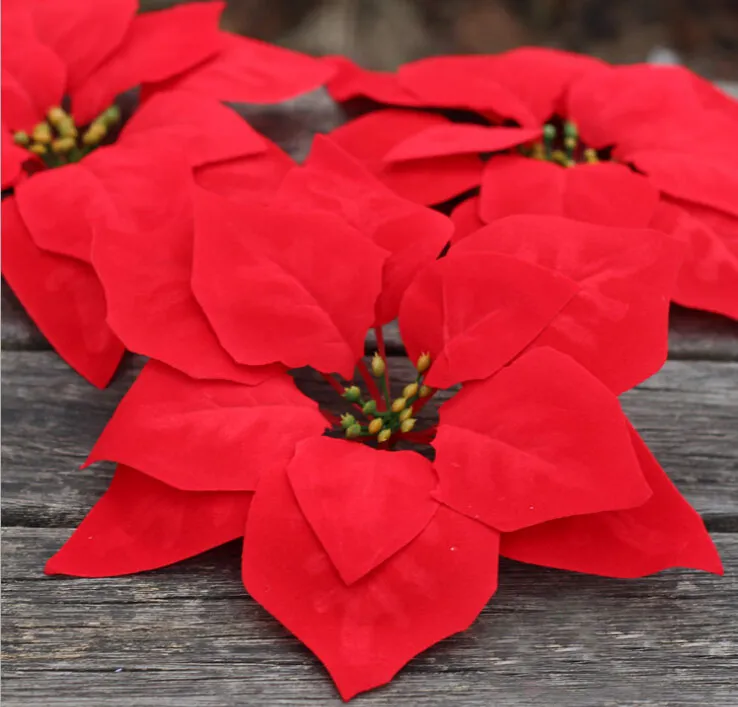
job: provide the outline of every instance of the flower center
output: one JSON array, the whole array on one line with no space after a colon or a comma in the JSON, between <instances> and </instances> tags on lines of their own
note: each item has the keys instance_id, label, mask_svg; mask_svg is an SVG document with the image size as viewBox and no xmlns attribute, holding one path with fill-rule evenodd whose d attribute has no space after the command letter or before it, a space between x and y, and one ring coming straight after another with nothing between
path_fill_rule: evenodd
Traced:
<instances>
[{"instance_id":1,"label":"flower center","mask_svg":"<svg viewBox=\"0 0 738 707\"><path fill-rule=\"evenodd\" d=\"M334 419L334 430L342 432L347 439L367 442L372 440L389 446L400 440L422 443L429 443L437 431L435 426L420 430L416 429L418 413L432 397L436 391L422 383L431 361L429 354L422 354L415 365L416 379L405 386L400 397L392 399L389 386L389 372L386 359L377 352L373 357L369 369L362 361L359 368L370 397L365 397L358 385L343 386L330 376L325 376L328 381L352 406L352 410Z\"/></svg>"},{"instance_id":2,"label":"flower center","mask_svg":"<svg viewBox=\"0 0 738 707\"><path fill-rule=\"evenodd\" d=\"M608 159L606 156L587 146L580 141L577 127L575 123L571 121L545 123L543 130L543 139L536 143L520 148L521 153L530 158L554 163L566 167L572 167L578 164L592 164Z\"/></svg>"},{"instance_id":3,"label":"flower center","mask_svg":"<svg viewBox=\"0 0 738 707\"><path fill-rule=\"evenodd\" d=\"M111 129L121 121L121 110L114 104L95 118L82 132L77 126L72 116L60 107L56 106L48 110L46 120L37 124L30 135L24 131L18 131L13 134L14 142L39 158L48 169L76 162L101 145Z\"/></svg>"}]
</instances>

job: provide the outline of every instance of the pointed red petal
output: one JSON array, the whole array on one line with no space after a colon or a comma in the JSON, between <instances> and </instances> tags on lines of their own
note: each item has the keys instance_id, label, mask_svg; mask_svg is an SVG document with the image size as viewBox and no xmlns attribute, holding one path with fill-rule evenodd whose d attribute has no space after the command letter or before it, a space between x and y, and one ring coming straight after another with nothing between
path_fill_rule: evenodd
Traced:
<instances>
[{"instance_id":1,"label":"pointed red petal","mask_svg":"<svg viewBox=\"0 0 738 707\"><path fill-rule=\"evenodd\" d=\"M551 349L541 348L527 353L486 381L465 385L463 391L441 407L438 433L432 444L437 451L434 466L441 480L436 497L445 504L500 531L509 532L557 518L642 505L651 494L630 442L629 426L615 395L572 359Z\"/></svg>"},{"instance_id":2,"label":"pointed red petal","mask_svg":"<svg viewBox=\"0 0 738 707\"><path fill-rule=\"evenodd\" d=\"M672 567L684 567L722 574L723 570L719 557L700 517L681 495L636 432L631 430L633 444L644 474L653 492L652 497L639 508L561 519L502 536L501 552L504 556L524 562L592 574L625 578L645 576Z\"/></svg>"},{"instance_id":3,"label":"pointed red petal","mask_svg":"<svg viewBox=\"0 0 738 707\"><path fill-rule=\"evenodd\" d=\"M2 189L6 189L12 187L19 180L22 175L22 165L29 159L30 155L26 150L15 144L11 133L3 123L1 131L2 137L2 147L1 151L2 161Z\"/></svg>"},{"instance_id":4,"label":"pointed red petal","mask_svg":"<svg viewBox=\"0 0 738 707\"><path fill-rule=\"evenodd\" d=\"M158 362L149 362L120 404L89 456L86 465L102 460L112 460L135 468L178 489L196 491L253 491L262 473L285 466L293 454L297 441L321 434L327 425L315 403L300 393L289 376L274 377L256 386L251 386L219 381L195 381Z\"/></svg>"},{"instance_id":5,"label":"pointed red petal","mask_svg":"<svg viewBox=\"0 0 738 707\"><path fill-rule=\"evenodd\" d=\"M439 506L429 495L437 482L430 462L416 452L399 452L379 451L362 444L321 437L300 442L286 471L301 510L345 583L351 584L362 578L411 542L429 524Z\"/></svg>"},{"instance_id":6,"label":"pointed red petal","mask_svg":"<svg viewBox=\"0 0 738 707\"><path fill-rule=\"evenodd\" d=\"M503 151L534 140L541 135L541 128L489 127L468 124L450 124L430 127L414 135L393 147L384 157L384 161L388 163L470 153L486 153Z\"/></svg>"},{"instance_id":7,"label":"pointed red petal","mask_svg":"<svg viewBox=\"0 0 738 707\"><path fill-rule=\"evenodd\" d=\"M16 200L11 197L2 201L2 272L11 288L41 331L61 357L82 376L98 387L106 386L122 358L125 349L107 325L104 294L96 275L90 266L78 260L45 252L34 244L18 210Z\"/></svg>"},{"instance_id":8,"label":"pointed red petal","mask_svg":"<svg viewBox=\"0 0 738 707\"><path fill-rule=\"evenodd\" d=\"M654 217L652 227L675 236L686 245L685 255L672 299L681 305L713 312L738 319L738 218L719 211L682 201L674 200L670 202L664 201Z\"/></svg>"},{"instance_id":9,"label":"pointed red petal","mask_svg":"<svg viewBox=\"0 0 738 707\"><path fill-rule=\"evenodd\" d=\"M98 228L93 249L94 266L105 290L109 324L129 350L163 362L195 378L228 380L251 385L257 384L281 371L278 366L248 367L237 364L222 347L192 292L191 285L194 232L192 206L188 204L161 226L151 230L138 229L129 233L109 228ZM179 191L189 193L191 176L187 175L190 183L178 184Z\"/></svg>"},{"instance_id":10,"label":"pointed red petal","mask_svg":"<svg viewBox=\"0 0 738 707\"><path fill-rule=\"evenodd\" d=\"M266 140L266 152L208 164L197 168L195 172L195 182L203 188L229 198L237 200L245 195L257 195L261 193L273 193L281 183L285 176L295 165L291 157L270 141Z\"/></svg>"},{"instance_id":11,"label":"pointed red petal","mask_svg":"<svg viewBox=\"0 0 738 707\"><path fill-rule=\"evenodd\" d=\"M603 163L565 168L552 163L515 156L499 156L490 160L484 170L480 200L480 217L488 223L506 216L518 214L550 214L603 225L641 228L649 224L659 199L658 190L644 177L619 164Z\"/></svg>"},{"instance_id":12,"label":"pointed red petal","mask_svg":"<svg viewBox=\"0 0 738 707\"><path fill-rule=\"evenodd\" d=\"M444 258L434 263L419 274L408 289L401 305L399 319L400 329L411 360L415 360L423 352L429 352L433 362L424 382L433 387L446 388L461 382L486 378L517 355L545 329L578 290L577 284L555 272L511 257L474 252Z\"/></svg>"},{"instance_id":13,"label":"pointed red petal","mask_svg":"<svg viewBox=\"0 0 738 707\"><path fill-rule=\"evenodd\" d=\"M442 639L469 627L496 589L498 533L443 506L416 540L350 587L343 583L303 514L283 471L264 477L251 507L244 544L243 575L247 592L315 653L331 674L343 698L347 700L358 693L386 683L413 657Z\"/></svg>"},{"instance_id":14,"label":"pointed red petal","mask_svg":"<svg viewBox=\"0 0 738 707\"><path fill-rule=\"evenodd\" d=\"M677 239L651 229L610 228L554 217L516 216L496 221L453 247L451 254L477 255L493 252L515 257L549 269L573 280L581 289L534 342L533 346L549 346L570 355L618 393L625 391L656 372L666 359L667 350L669 302L681 263L683 247Z\"/></svg>"},{"instance_id":15,"label":"pointed red petal","mask_svg":"<svg viewBox=\"0 0 738 707\"><path fill-rule=\"evenodd\" d=\"M307 208L316 208L338 215L377 245L391 253L384 266L382 291L377 302L377 322L382 325L396 318L403 293L416 274L422 267L436 259L450 238L453 226L446 216L399 197L370 173L358 162L327 138L316 136L309 156L303 168L294 169L282 183L278 197L286 208L303 205Z\"/></svg>"},{"instance_id":16,"label":"pointed red petal","mask_svg":"<svg viewBox=\"0 0 738 707\"><path fill-rule=\"evenodd\" d=\"M107 0L103 3L75 0L53 0L34 4L33 20L37 35L43 43L66 63L70 86L77 86L110 55L115 52L123 40L138 9L138 0Z\"/></svg>"},{"instance_id":17,"label":"pointed red petal","mask_svg":"<svg viewBox=\"0 0 738 707\"><path fill-rule=\"evenodd\" d=\"M220 51L221 34L218 29L219 18L224 6L224 2L193 2L168 9L136 15L124 39L115 52L78 86L72 87L71 95L73 112L78 124L86 124L108 107L117 95L142 83L163 81L196 65Z\"/></svg>"},{"instance_id":18,"label":"pointed red petal","mask_svg":"<svg viewBox=\"0 0 738 707\"><path fill-rule=\"evenodd\" d=\"M456 243L482 228L486 223L480 219L479 210L480 200L479 196L473 196L461 202L451 213L450 218L454 225L455 229L451 242Z\"/></svg>"},{"instance_id":19,"label":"pointed red petal","mask_svg":"<svg viewBox=\"0 0 738 707\"><path fill-rule=\"evenodd\" d=\"M333 99L340 102L348 101L353 98L362 97L368 98L382 104L413 107L420 107L423 103L419 98L402 88L396 73L366 70L356 64L346 57L340 56L326 56L321 60L334 69L335 74L327 84L327 90Z\"/></svg>"},{"instance_id":20,"label":"pointed red petal","mask_svg":"<svg viewBox=\"0 0 738 707\"><path fill-rule=\"evenodd\" d=\"M235 492L213 493L191 492L178 490L133 469L120 465L117 469L109 488L65 544L46 564L45 573L92 577L116 576L155 569L178 562L243 536L252 494Z\"/></svg>"},{"instance_id":21,"label":"pointed red petal","mask_svg":"<svg viewBox=\"0 0 738 707\"><path fill-rule=\"evenodd\" d=\"M215 101L185 92L169 91L152 96L137 110L120 135L119 144L140 149L152 144L175 145L181 150L191 165L198 166L208 163L262 153L267 149L267 141L232 110Z\"/></svg>"},{"instance_id":22,"label":"pointed red petal","mask_svg":"<svg viewBox=\"0 0 738 707\"><path fill-rule=\"evenodd\" d=\"M334 73L332 67L313 57L253 39L221 31L218 53L210 59L171 79L155 86L156 90L174 88L195 93L200 96L232 102L261 103L277 103L318 88L324 84Z\"/></svg>"},{"instance_id":23,"label":"pointed red petal","mask_svg":"<svg viewBox=\"0 0 738 707\"><path fill-rule=\"evenodd\" d=\"M285 209L281 207L229 202L210 192L198 189L196 203L193 290L223 345L236 361L248 365L263 365L279 361L292 368L308 365L327 373L337 372L349 379L363 351L366 332L373 322L375 303L381 287L381 272L388 253L363 238L356 230L334 215L307 209Z\"/></svg>"},{"instance_id":24,"label":"pointed red petal","mask_svg":"<svg viewBox=\"0 0 738 707\"><path fill-rule=\"evenodd\" d=\"M391 189L403 197L424 205L438 204L477 186L481 179L483 163L477 155L456 155L398 164L384 164L384 156L396 145L430 127L450 124L447 119L439 115L414 111L383 110L369 113L345 124L330 133L330 138L359 161Z\"/></svg>"}]
</instances>

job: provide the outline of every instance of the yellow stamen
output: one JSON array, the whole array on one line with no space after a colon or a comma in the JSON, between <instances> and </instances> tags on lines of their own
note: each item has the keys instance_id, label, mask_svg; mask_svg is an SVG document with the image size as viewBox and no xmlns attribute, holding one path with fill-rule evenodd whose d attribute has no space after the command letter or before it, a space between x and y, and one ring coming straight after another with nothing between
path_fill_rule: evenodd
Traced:
<instances>
[{"instance_id":1,"label":"yellow stamen","mask_svg":"<svg viewBox=\"0 0 738 707\"><path fill-rule=\"evenodd\" d=\"M76 147L76 142L73 138L69 137L63 137L55 140L51 143L51 148L53 152L58 154L70 152L72 150Z\"/></svg>"},{"instance_id":2,"label":"yellow stamen","mask_svg":"<svg viewBox=\"0 0 738 707\"><path fill-rule=\"evenodd\" d=\"M39 143L34 143L29 146L29 151L35 154L39 155L43 155L47 153L47 149L46 145Z\"/></svg>"},{"instance_id":3,"label":"yellow stamen","mask_svg":"<svg viewBox=\"0 0 738 707\"><path fill-rule=\"evenodd\" d=\"M398 413L405 409L407 402L405 398L396 398L392 403L391 408L392 412Z\"/></svg>"},{"instance_id":4,"label":"yellow stamen","mask_svg":"<svg viewBox=\"0 0 738 707\"><path fill-rule=\"evenodd\" d=\"M386 370L386 365L384 361L377 351L375 353L371 361L371 367L372 373L375 377L379 377L383 376Z\"/></svg>"},{"instance_id":5,"label":"yellow stamen","mask_svg":"<svg viewBox=\"0 0 738 707\"><path fill-rule=\"evenodd\" d=\"M63 122L70 119L70 116L62 108L58 106L54 106L48 110L47 115L48 120L50 124L56 127Z\"/></svg>"},{"instance_id":6,"label":"yellow stamen","mask_svg":"<svg viewBox=\"0 0 738 707\"><path fill-rule=\"evenodd\" d=\"M594 164L599 162L599 158L596 151L592 148L588 148L584 150L583 154L585 161L589 164Z\"/></svg>"},{"instance_id":7,"label":"yellow stamen","mask_svg":"<svg viewBox=\"0 0 738 707\"><path fill-rule=\"evenodd\" d=\"M384 429L378 434L377 438L378 442L382 443L386 442L390 439L392 432L388 429Z\"/></svg>"},{"instance_id":8,"label":"yellow stamen","mask_svg":"<svg viewBox=\"0 0 738 707\"><path fill-rule=\"evenodd\" d=\"M406 385L402 392L402 397L406 398L410 398L414 397L417 393L419 387L417 383L413 383Z\"/></svg>"},{"instance_id":9,"label":"yellow stamen","mask_svg":"<svg viewBox=\"0 0 738 707\"><path fill-rule=\"evenodd\" d=\"M408 418L402 422L400 428L403 433L410 432L414 427L417 421L417 418Z\"/></svg>"},{"instance_id":10,"label":"yellow stamen","mask_svg":"<svg viewBox=\"0 0 738 707\"><path fill-rule=\"evenodd\" d=\"M368 430L370 434L375 435L379 433L382 429L383 425L383 421L379 418L375 418L369 423Z\"/></svg>"},{"instance_id":11,"label":"yellow stamen","mask_svg":"<svg viewBox=\"0 0 738 707\"><path fill-rule=\"evenodd\" d=\"M15 144L22 146L28 146L30 143L30 137L26 132L22 131L17 131L19 132L14 133L13 138Z\"/></svg>"},{"instance_id":12,"label":"yellow stamen","mask_svg":"<svg viewBox=\"0 0 738 707\"><path fill-rule=\"evenodd\" d=\"M92 123L82 137L83 144L87 146L93 146L98 144L103 140L107 133L107 128L105 124L97 121Z\"/></svg>"},{"instance_id":13,"label":"yellow stamen","mask_svg":"<svg viewBox=\"0 0 738 707\"><path fill-rule=\"evenodd\" d=\"M433 393L433 389L428 386L424 385L423 384L420 388L419 393L419 397L422 398L428 397L432 395Z\"/></svg>"},{"instance_id":14,"label":"yellow stamen","mask_svg":"<svg viewBox=\"0 0 738 707\"><path fill-rule=\"evenodd\" d=\"M428 370L430 366L431 362L431 358L429 353L422 353L418 359L416 366L416 370L421 374Z\"/></svg>"},{"instance_id":15,"label":"yellow stamen","mask_svg":"<svg viewBox=\"0 0 738 707\"><path fill-rule=\"evenodd\" d=\"M413 411L412 406L410 406L401 411L399 417L400 421L402 422L411 417Z\"/></svg>"},{"instance_id":16,"label":"yellow stamen","mask_svg":"<svg viewBox=\"0 0 738 707\"><path fill-rule=\"evenodd\" d=\"M32 135L33 141L44 144L49 144L53 138L51 127L48 123L43 122L36 125L33 130Z\"/></svg>"}]
</instances>

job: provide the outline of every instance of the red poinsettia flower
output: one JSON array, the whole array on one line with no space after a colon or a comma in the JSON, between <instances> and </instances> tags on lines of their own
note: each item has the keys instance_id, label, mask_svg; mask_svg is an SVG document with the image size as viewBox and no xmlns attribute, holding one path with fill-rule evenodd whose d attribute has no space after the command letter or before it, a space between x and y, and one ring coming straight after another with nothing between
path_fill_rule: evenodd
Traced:
<instances>
[{"instance_id":1,"label":"red poinsettia flower","mask_svg":"<svg viewBox=\"0 0 738 707\"><path fill-rule=\"evenodd\" d=\"M685 243L687 253L674 298L678 303L738 317L738 216L733 195L738 185L738 104L685 69L642 66L613 68L583 56L523 48L493 57L440 57L405 65L395 74L377 74L359 69L346 60L330 59L339 71L328 88L339 101L362 95L383 103L414 108L462 109L475 112L450 118L436 112L388 109L369 113L333 132L332 138L363 161L393 189L426 205L441 202L481 185L481 198L460 204L453 218L460 238L495 219L514 213L551 213L605 225L651 227L667 230ZM482 162L490 153L504 153Z\"/></svg>"},{"instance_id":2,"label":"red poinsettia flower","mask_svg":"<svg viewBox=\"0 0 738 707\"><path fill-rule=\"evenodd\" d=\"M287 374L276 369L260 384L195 379L157 361L148 362L94 448L87 463L107 458L120 464L109 490L47 567L47 572L89 576L117 575L161 567L244 535L243 576L247 591L313 651L328 668L344 698L387 682L413 656L445 637L468 627L495 591L500 542L527 561L629 578L677 565L721 572L720 562L698 516L671 485L626 420L612 391L654 364L633 347L656 326L663 341L649 343L663 355L668 291L678 266L675 241L656 231L639 230L643 249L638 255L599 228L562 219L516 216L498 223L499 232L466 239L441 259L408 253L397 245L404 233L419 251L433 253L449 232L443 217L403 201L382 188L329 141L319 141L307 164L288 173L276 198L237 203L205 190L195 191L194 234L183 248L193 265L180 276L191 283L191 292L172 279L151 286L171 293L190 320L192 299L228 355L240 366L313 367L343 395L351 410L339 419L300 392ZM380 352L385 351L380 325L397 307L404 340L417 366L395 398L385 355L378 353L368 367L363 358L366 330L375 325ZM419 413L438 390L462 384L462 391L441 406L439 424L426 427ZM124 293L127 275L114 276L111 253L100 272L107 287ZM434 463L415 451L393 451L395 442L434 444ZM356 367L371 397L331 375L352 376ZM554 247L567 227L578 246L560 255ZM141 327L138 340L164 346L152 327ZM564 548L534 530L550 526ZM589 526L598 543L596 561L587 536ZM169 351L162 358L176 366L183 360ZM116 321L135 332L130 314Z\"/></svg>"},{"instance_id":3,"label":"red poinsettia flower","mask_svg":"<svg viewBox=\"0 0 738 707\"><path fill-rule=\"evenodd\" d=\"M107 384L123 353L123 344L107 325L104 295L92 266L92 242L96 227L146 232L181 208L176 204L189 197L193 167L202 184L223 189L237 181L240 189L263 190L277 185L293 161L214 99L274 101L317 87L332 71L313 59L219 31L217 25L224 3L194 3L164 11L138 15L136 0L116 0L101 4L86 0L62 0L52 3L12 0L3 6L3 187L14 187L14 194L3 201L3 274L39 328L70 365L99 387ZM120 132L121 111L114 101L121 92L143 83L146 99Z\"/></svg>"}]
</instances>

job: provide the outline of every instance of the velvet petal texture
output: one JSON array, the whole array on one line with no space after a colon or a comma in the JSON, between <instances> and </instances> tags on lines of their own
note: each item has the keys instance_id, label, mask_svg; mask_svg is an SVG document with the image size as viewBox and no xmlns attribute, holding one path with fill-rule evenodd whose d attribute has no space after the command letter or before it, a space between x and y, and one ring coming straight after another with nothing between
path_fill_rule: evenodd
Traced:
<instances>
[{"instance_id":1,"label":"velvet petal texture","mask_svg":"<svg viewBox=\"0 0 738 707\"><path fill-rule=\"evenodd\" d=\"M430 352L432 364L424 382L431 387L446 388L464 381L486 378L517 355L543 331L580 289L573 281L554 271L508 256L475 252L444 258L429 266L419 274L408 289L400 307L399 325L410 359L415 361L422 352Z\"/></svg>"},{"instance_id":2,"label":"velvet petal texture","mask_svg":"<svg viewBox=\"0 0 738 707\"><path fill-rule=\"evenodd\" d=\"M436 452L434 467L440 476L440 487L435 496L443 503L498 530L508 532L557 518L642 505L651 494L631 444L628 423L616 398L606 387L568 356L547 348L539 348L522 356L488 380L465 385L462 392L441 407L438 433L433 442Z\"/></svg>"},{"instance_id":3,"label":"velvet petal texture","mask_svg":"<svg viewBox=\"0 0 738 707\"><path fill-rule=\"evenodd\" d=\"M351 584L359 580L408 544L426 527L436 512L438 504L431 497L430 493L437 483L430 461L415 452L393 452L373 449L365 445L324 437L318 437L300 442L286 471L301 510L345 583Z\"/></svg>"},{"instance_id":4,"label":"velvet petal texture","mask_svg":"<svg viewBox=\"0 0 738 707\"><path fill-rule=\"evenodd\" d=\"M445 507L440 507L428 525L413 541L361 579L348 586L344 583L303 513L284 469L264 476L252 504L244 539L243 578L247 592L314 652L327 668L346 701L358 693L386 683L413 657L444 638L469 627L497 588L498 533Z\"/></svg>"},{"instance_id":5,"label":"velvet petal texture","mask_svg":"<svg viewBox=\"0 0 738 707\"><path fill-rule=\"evenodd\" d=\"M369 242L355 229L336 216L311 209L288 209L251 203L233 203L204 190L198 190L196 197L193 290L223 345L236 361L250 366L279 362L293 368L309 365L326 373L335 372L350 379L356 362L362 354L366 332L374 320L375 303L381 287L382 270L388 253Z\"/></svg>"},{"instance_id":6,"label":"velvet petal texture","mask_svg":"<svg viewBox=\"0 0 738 707\"><path fill-rule=\"evenodd\" d=\"M53 254L39 248L34 242L20 214L15 197L8 197L2 201L2 267L3 275L29 315L62 358L83 377L98 387L104 387L113 375L124 352L124 348L107 324L104 295L95 273L88 264L77 259Z\"/></svg>"},{"instance_id":7,"label":"velvet petal texture","mask_svg":"<svg viewBox=\"0 0 738 707\"><path fill-rule=\"evenodd\" d=\"M192 292L191 283L194 233L192 219L192 201L177 209L162 225L146 230L142 228L126 232L103 226L97 228L92 255L95 270L105 290L108 323L129 350L165 363L194 378L228 380L248 384L256 384L279 372L280 366L249 367L237 364L222 347ZM189 181L182 180L175 187L178 193L192 195L192 175L186 175Z\"/></svg>"},{"instance_id":8,"label":"velvet petal texture","mask_svg":"<svg viewBox=\"0 0 738 707\"><path fill-rule=\"evenodd\" d=\"M286 100L320 87L333 75L335 69L315 58L254 39L220 32L218 53L204 62L181 74L147 88L158 90L172 87L210 97L234 102L257 103L274 103Z\"/></svg>"},{"instance_id":9,"label":"velvet petal texture","mask_svg":"<svg viewBox=\"0 0 738 707\"><path fill-rule=\"evenodd\" d=\"M479 204L480 200L478 196L472 196L464 200L453 209L450 215L450 218L454 225L454 233L452 239L453 242L457 242L480 229L485 225L479 214Z\"/></svg>"},{"instance_id":10,"label":"velvet petal texture","mask_svg":"<svg viewBox=\"0 0 738 707\"><path fill-rule=\"evenodd\" d=\"M396 318L400 301L405 290L419 269L436 259L451 237L453 225L446 216L402 198L390 190L353 158L327 138L317 135L304 167L292 170L282 183L277 198L287 208L298 206L322 210L338 215L377 245L391 254L384 264L382 290L377 303L377 323L384 324Z\"/></svg>"},{"instance_id":11,"label":"velvet petal texture","mask_svg":"<svg viewBox=\"0 0 738 707\"><path fill-rule=\"evenodd\" d=\"M383 158L396 146L420 132L432 127L452 125L444 116L424 112L387 109L367 114L349 122L330 133L331 139L361 162L390 188L403 197L421 204L430 205L441 203L479 185L484 164L477 155L456 155L389 164Z\"/></svg>"},{"instance_id":12,"label":"velvet petal texture","mask_svg":"<svg viewBox=\"0 0 738 707\"><path fill-rule=\"evenodd\" d=\"M627 578L644 576L672 567L684 567L722 574L723 570L719 557L700 517L681 495L636 432L631 430L634 448L653 495L647 502L637 508L562 519L503 535L501 553L507 557L529 563L598 575Z\"/></svg>"},{"instance_id":13,"label":"velvet petal texture","mask_svg":"<svg viewBox=\"0 0 738 707\"><path fill-rule=\"evenodd\" d=\"M119 465L108 489L82 522L68 541L48 562L45 569L46 574L63 574L86 577L108 577L156 569L188 558L242 536L244 531L252 494L244 492L205 493L179 490L128 467Z\"/></svg>"},{"instance_id":14,"label":"velvet petal texture","mask_svg":"<svg viewBox=\"0 0 738 707\"><path fill-rule=\"evenodd\" d=\"M619 164L602 163L564 168L556 164L517 156L496 156L489 161L483 173L479 212L481 219L488 223L507 216L518 214L546 214L604 225L641 228L648 225L655 211L659 198L658 190L644 177Z\"/></svg>"},{"instance_id":15,"label":"velvet petal texture","mask_svg":"<svg viewBox=\"0 0 738 707\"><path fill-rule=\"evenodd\" d=\"M298 441L321 434L327 425L316 404L297 390L291 378L285 375L272 378L254 387L221 381L196 381L158 362L149 362L116 410L91 452L86 465L102 460L111 460L133 467L176 488L192 491L253 491L264 471L285 465L292 456Z\"/></svg>"},{"instance_id":16,"label":"velvet petal texture","mask_svg":"<svg viewBox=\"0 0 738 707\"><path fill-rule=\"evenodd\" d=\"M12 135L3 123L1 130L2 146L0 151L2 160L2 189L8 189L15 185L22 177L22 166L29 158L29 153L24 149L15 144Z\"/></svg>"},{"instance_id":17,"label":"velvet petal texture","mask_svg":"<svg viewBox=\"0 0 738 707\"><path fill-rule=\"evenodd\" d=\"M534 342L532 346L549 346L569 354L617 393L627 390L656 372L663 364L667 356L669 303L682 260L683 246L677 239L652 229L609 228L561 218L534 216L517 216L499 220L451 247L450 258L493 252L505 254L552 270L576 283L579 291Z\"/></svg>"}]
</instances>

